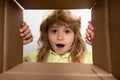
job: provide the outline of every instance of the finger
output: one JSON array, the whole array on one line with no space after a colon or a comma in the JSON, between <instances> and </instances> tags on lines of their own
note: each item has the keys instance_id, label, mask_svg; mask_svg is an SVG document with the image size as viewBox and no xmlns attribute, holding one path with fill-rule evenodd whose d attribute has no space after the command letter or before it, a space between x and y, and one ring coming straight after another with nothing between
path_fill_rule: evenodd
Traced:
<instances>
[{"instance_id":1,"label":"finger","mask_svg":"<svg viewBox=\"0 0 120 80\"><path fill-rule=\"evenodd\" d=\"M20 30L21 34L22 33L28 29L30 27L28 25L24 24Z\"/></svg>"},{"instance_id":2,"label":"finger","mask_svg":"<svg viewBox=\"0 0 120 80\"><path fill-rule=\"evenodd\" d=\"M24 45L29 43L33 41L33 37L32 37L27 40L23 40L23 43Z\"/></svg>"},{"instance_id":3,"label":"finger","mask_svg":"<svg viewBox=\"0 0 120 80\"><path fill-rule=\"evenodd\" d=\"M21 27L22 27L27 24L23 21Z\"/></svg>"},{"instance_id":4,"label":"finger","mask_svg":"<svg viewBox=\"0 0 120 80\"><path fill-rule=\"evenodd\" d=\"M87 44L92 45L92 40L90 40L86 37L85 36L85 40Z\"/></svg>"},{"instance_id":5,"label":"finger","mask_svg":"<svg viewBox=\"0 0 120 80\"><path fill-rule=\"evenodd\" d=\"M31 30L30 29L26 29L24 33L26 35L30 34L31 32Z\"/></svg>"},{"instance_id":6,"label":"finger","mask_svg":"<svg viewBox=\"0 0 120 80\"><path fill-rule=\"evenodd\" d=\"M85 38L89 39L87 40L92 40L92 39L88 33L84 34L87 36Z\"/></svg>"},{"instance_id":7,"label":"finger","mask_svg":"<svg viewBox=\"0 0 120 80\"><path fill-rule=\"evenodd\" d=\"M86 37L90 37L89 33L87 32L85 33Z\"/></svg>"},{"instance_id":8,"label":"finger","mask_svg":"<svg viewBox=\"0 0 120 80\"><path fill-rule=\"evenodd\" d=\"M86 32L87 35L86 36L92 39L94 38L94 32L91 30L87 28L86 30L87 34Z\"/></svg>"},{"instance_id":9,"label":"finger","mask_svg":"<svg viewBox=\"0 0 120 80\"><path fill-rule=\"evenodd\" d=\"M94 26L93 28L91 21L90 23L89 21L88 28L93 31L94 30Z\"/></svg>"},{"instance_id":10,"label":"finger","mask_svg":"<svg viewBox=\"0 0 120 80\"><path fill-rule=\"evenodd\" d=\"M31 33L31 30L29 29L27 29L19 35L22 37L23 37Z\"/></svg>"},{"instance_id":11,"label":"finger","mask_svg":"<svg viewBox=\"0 0 120 80\"><path fill-rule=\"evenodd\" d=\"M33 41L33 37L31 32L30 34L29 34L24 37L23 38L23 44L27 44Z\"/></svg>"},{"instance_id":12,"label":"finger","mask_svg":"<svg viewBox=\"0 0 120 80\"><path fill-rule=\"evenodd\" d=\"M26 40L34 36L32 36L32 33L31 33L27 34L24 38L23 36L23 40Z\"/></svg>"}]
</instances>

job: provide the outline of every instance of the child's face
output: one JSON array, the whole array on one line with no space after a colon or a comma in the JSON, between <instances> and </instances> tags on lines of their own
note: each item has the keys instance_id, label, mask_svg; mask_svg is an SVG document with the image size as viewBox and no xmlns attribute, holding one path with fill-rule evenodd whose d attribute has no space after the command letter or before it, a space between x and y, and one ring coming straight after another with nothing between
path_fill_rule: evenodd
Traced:
<instances>
[{"instance_id":1,"label":"child's face","mask_svg":"<svg viewBox=\"0 0 120 80\"><path fill-rule=\"evenodd\" d=\"M62 55L69 51L71 48L72 44L74 40L74 33L70 28L63 25L61 26L62 25L53 24L52 26L48 31L48 36L50 44L52 48L57 54Z\"/></svg>"}]
</instances>

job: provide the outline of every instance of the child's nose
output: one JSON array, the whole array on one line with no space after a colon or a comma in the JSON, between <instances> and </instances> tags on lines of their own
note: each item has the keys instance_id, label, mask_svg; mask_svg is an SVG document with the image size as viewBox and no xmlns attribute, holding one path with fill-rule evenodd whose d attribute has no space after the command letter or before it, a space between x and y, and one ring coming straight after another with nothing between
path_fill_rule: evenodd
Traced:
<instances>
[{"instance_id":1,"label":"child's nose","mask_svg":"<svg viewBox=\"0 0 120 80\"><path fill-rule=\"evenodd\" d=\"M63 40L64 38L64 37L63 33L58 33L57 38L59 40Z\"/></svg>"}]
</instances>

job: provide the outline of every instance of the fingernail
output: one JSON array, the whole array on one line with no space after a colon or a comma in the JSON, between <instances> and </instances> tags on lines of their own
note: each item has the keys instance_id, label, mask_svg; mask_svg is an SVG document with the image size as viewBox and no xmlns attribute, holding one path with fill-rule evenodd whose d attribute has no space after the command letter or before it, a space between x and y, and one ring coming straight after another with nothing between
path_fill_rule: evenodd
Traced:
<instances>
[{"instance_id":1,"label":"fingernail","mask_svg":"<svg viewBox=\"0 0 120 80\"><path fill-rule=\"evenodd\" d=\"M20 33L21 32L24 30L20 29Z\"/></svg>"}]
</instances>

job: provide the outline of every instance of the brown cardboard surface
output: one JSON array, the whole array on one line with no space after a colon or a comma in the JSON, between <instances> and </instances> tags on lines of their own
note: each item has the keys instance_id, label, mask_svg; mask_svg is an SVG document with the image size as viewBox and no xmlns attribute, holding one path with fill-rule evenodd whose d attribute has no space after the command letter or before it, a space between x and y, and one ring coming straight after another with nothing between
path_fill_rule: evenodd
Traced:
<instances>
[{"instance_id":1,"label":"brown cardboard surface","mask_svg":"<svg viewBox=\"0 0 120 80\"><path fill-rule=\"evenodd\" d=\"M34 0L36 1L32 0L16 0L26 9L83 9L84 7L84 9L88 8L86 9L91 8L92 3L96 0Z\"/></svg>"},{"instance_id":2,"label":"brown cardboard surface","mask_svg":"<svg viewBox=\"0 0 120 80\"><path fill-rule=\"evenodd\" d=\"M100 67L109 72L111 72L111 65L110 61L111 63L110 54L110 45L109 41L110 43L109 38L109 26L108 22L109 24L108 15L109 15L108 12L108 4L107 0L98 0L95 6L93 7L92 12L92 16L93 26L95 27L94 34L95 32L95 37L93 43L93 64L95 64L95 65Z\"/></svg>"},{"instance_id":3,"label":"brown cardboard surface","mask_svg":"<svg viewBox=\"0 0 120 80\"><path fill-rule=\"evenodd\" d=\"M1 9L0 16L0 74L3 70L3 38L4 34L3 36L4 32L3 34L4 26L3 28L4 24L4 0L1 0L0 3L0 11Z\"/></svg>"},{"instance_id":4,"label":"brown cardboard surface","mask_svg":"<svg viewBox=\"0 0 120 80\"><path fill-rule=\"evenodd\" d=\"M22 62L22 56L23 58L22 53L22 46L23 46L21 37L20 36L19 30L22 22L23 21L22 18L22 11L18 6L13 0L6 0L5 5L5 9L4 7L5 12L4 17L5 15L4 32L4 70L7 70Z\"/></svg>"},{"instance_id":5,"label":"brown cardboard surface","mask_svg":"<svg viewBox=\"0 0 120 80\"><path fill-rule=\"evenodd\" d=\"M86 65L88 64L85 65L77 63L66 63L68 64L64 63L51 63L37 62L36 63L32 62L26 62L22 63L9 70L9 72L13 72L22 73L20 72L28 73L28 74L32 72L35 73L49 73L47 74L54 73L58 73L62 74L60 73L69 74L74 74L72 73L76 74L83 73L81 74L85 73L92 74L93 72L91 70L92 65L90 64ZM83 68L85 69L82 69ZM53 70L54 69L56 70Z\"/></svg>"},{"instance_id":6,"label":"brown cardboard surface","mask_svg":"<svg viewBox=\"0 0 120 80\"><path fill-rule=\"evenodd\" d=\"M39 63L23 63L16 66L10 70L5 72L4 74L0 75L1 76L1 80L5 80L9 79L10 80L35 80L33 79L37 80L41 80L39 79L46 80L81 80L79 79L84 80L118 80L113 77L113 76L97 67L93 65L87 64L70 63L66 64L67 63L41 63L37 62Z\"/></svg>"},{"instance_id":7,"label":"brown cardboard surface","mask_svg":"<svg viewBox=\"0 0 120 80\"><path fill-rule=\"evenodd\" d=\"M120 15L120 10L118 6L120 5L120 1L118 0L117 0L114 2L110 0L102 0L104 1L98 0L96 5L93 9L92 16L93 20L93 24L95 27L95 36L96 34L93 46L93 60L94 64L112 73L114 73L112 74L120 79L120 69L119 71L120 65L120 59L119 55L120 56L119 52L120 48L119 43L120 45L120 39L119 34L120 26L119 28L120 22L119 23Z\"/></svg>"},{"instance_id":8,"label":"brown cardboard surface","mask_svg":"<svg viewBox=\"0 0 120 80\"><path fill-rule=\"evenodd\" d=\"M120 79L120 34L119 36L120 32L120 7L119 9L120 4L120 0L116 0L115 2L111 1L109 1L109 6L110 4L109 9L109 19L110 23L109 21L109 26L110 32L109 30L110 38L110 44L111 58L112 72L114 75Z\"/></svg>"}]
</instances>

